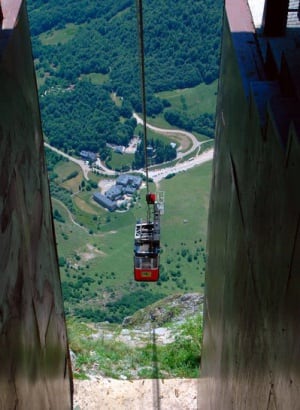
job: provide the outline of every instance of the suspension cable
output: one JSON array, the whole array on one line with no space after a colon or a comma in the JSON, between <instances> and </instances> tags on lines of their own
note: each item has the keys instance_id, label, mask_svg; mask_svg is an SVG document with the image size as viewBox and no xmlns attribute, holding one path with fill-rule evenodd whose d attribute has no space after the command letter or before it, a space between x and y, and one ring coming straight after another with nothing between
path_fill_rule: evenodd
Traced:
<instances>
[{"instance_id":1,"label":"suspension cable","mask_svg":"<svg viewBox=\"0 0 300 410\"><path fill-rule=\"evenodd\" d=\"M145 64L144 41L144 32L143 13L143 9L142 0L136 0L137 20L138 28L139 50L140 72L142 107L143 128L144 140L144 156L145 166L146 182L146 186L147 196L149 193L149 187L148 166L149 166L148 162L147 145L148 145L147 140L147 127L146 120L147 122L146 101L146 95L145 72ZM148 203L147 210L147 218L149 221L150 214L149 205Z\"/></svg>"}]
</instances>

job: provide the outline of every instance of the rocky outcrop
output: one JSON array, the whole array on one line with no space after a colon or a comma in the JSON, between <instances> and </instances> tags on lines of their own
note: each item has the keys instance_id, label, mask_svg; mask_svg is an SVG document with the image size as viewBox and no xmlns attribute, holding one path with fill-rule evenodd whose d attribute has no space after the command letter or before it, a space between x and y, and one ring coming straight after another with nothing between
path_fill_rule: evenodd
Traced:
<instances>
[{"instance_id":1,"label":"rocky outcrop","mask_svg":"<svg viewBox=\"0 0 300 410\"><path fill-rule=\"evenodd\" d=\"M169 296L145 308L140 310L133 315L124 319L123 323L123 327L147 328L146 329L154 327L157 328L171 322L177 322L184 321L186 318L199 312L200 308L203 303L203 295L196 293L190 293L186 294L177 294Z\"/></svg>"}]
</instances>

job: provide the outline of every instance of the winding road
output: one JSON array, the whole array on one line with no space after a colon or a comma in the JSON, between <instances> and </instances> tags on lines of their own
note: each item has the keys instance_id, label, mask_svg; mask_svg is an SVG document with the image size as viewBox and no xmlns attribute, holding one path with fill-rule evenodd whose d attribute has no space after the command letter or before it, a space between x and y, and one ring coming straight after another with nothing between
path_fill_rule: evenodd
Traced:
<instances>
[{"instance_id":1,"label":"winding road","mask_svg":"<svg viewBox=\"0 0 300 410\"><path fill-rule=\"evenodd\" d=\"M192 153L195 149L201 145L201 141L200 143L195 136L191 133L186 131L175 129L165 129L154 126L148 123L146 123L147 128L148 128L154 131L163 135L172 136L177 137L177 136L181 138L184 137L189 139L192 145L189 149L183 152L180 152L182 148L182 146L181 145L177 151L177 159L179 159ZM143 124L143 119L135 113L134 112L133 116L136 120L138 124Z\"/></svg>"},{"instance_id":2,"label":"winding road","mask_svg":"<svg viewBox=\"0 0 300 410\"><path fill-rule=\"evenodd\" d=\"M44 141L44 146L50 149L60 155L79 165L81 168L85 179L89 181L88 172L90 172L90 168L88 164L84 161L73 157L56 148L45 142Z\"/></svg>"},{"instance_id":3,"label":"winding road","mask_svg":"<svg viewBox=\"0 0 300 410\"><path fill-rule=\"evenodd\" d=\"M209 140L201 142L191 133L186 131L174 129L165 129L154 126L147 123L146 127L152 130L163 135L172 135L175 137L188 138L190 142L188 149L181 153L182 148L182 143L178 150L177 157L178 162L174 165L158 169L156 164L155 169L150 168L148 173L150 178L157 184L169 174L174 174L185 171L199 165L212 160L214 151L213 148L207 150L200 154L198 154L191 158L184 160L184 158L190 155L198 149L198 153L200 150L202 145L206 144L211 141ZM90 166L84 161L73 157L56 148L45 142L44 145L48 148L54 151L60 155L78 164L81 168L85 179L89 179L88 174L91 170ZM97 160L97 164L103 174L110 176L119 174L118 173L108 168L99 160ZM143 120L135 112L133 116L136 120L138 124L143 124ZM144 170L137 170L144 174Z\"/></svg>"},{"instance_id":4,"label":"winding road","mask_svg":"<svg viewBox=\"0 0 300 410\"><path fill-rule=\"evenodd\" d=\"M212 148L196 156L185 161L178 162L174 165L169 167L158 169L156 164L156 169L152 170L150 168L148 173L150 178L152 178L155 183L158 183L168 175L171 174L175 174L179 172L182 172L209 161L213 158L214 151ZM170 135L183 137L187 137L191 142L191 146L184 152L177 152L177 160L183 160L183 158L188 156L194 152L198 148L200 152L201 146L211 141L209 140L200 142L192 133L185 131L181 130L165 129L154 126L147 123L146 126L150 129L163 135ZM143 124L143 119L134 112L133 116L136 120L138 124Z\"/></svg>"}]
</instances>

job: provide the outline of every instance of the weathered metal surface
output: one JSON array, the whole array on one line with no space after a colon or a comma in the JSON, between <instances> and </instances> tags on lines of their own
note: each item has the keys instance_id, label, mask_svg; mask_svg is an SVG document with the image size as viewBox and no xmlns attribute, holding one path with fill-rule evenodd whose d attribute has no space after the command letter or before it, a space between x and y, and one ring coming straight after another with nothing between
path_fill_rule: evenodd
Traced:
<instances>
[{"instance_id":1,"label":"weathered metal surface","mask_svg":"<svg viewBox=\"0 0 300 410\"><path fill-rule=\"evenodd\" d=\"M202 363L202 375L206 386L204 394L207 400L204 410L234 409L239 410L299 409L300 391L300 349L299 345L300 329L300 193L299 186L300 164L300 107L298 97L282 97L280 67L277 76L278 80L270 81L261 68L265 62L261 60L255 71L253 62L260 53L258 41L252 32L235 30L235 22L229 19L236 14L232 9L239 8L243 10L239 19L252 19L242 6L243 0L231 0L226 2L226 15L223 34L221 66L217 114L216 140L208 232L208 260L206 278L205 324ZM289 76L291 81L300 81L299 76ZM254 56L253 47L257 50Z\"/></svg>"},{"instance_id":2,"label":"weathered metal surface","mask_svg":"<svg viewBox=\"0 0 300 410\"><path fill-rule=\"evenodd\" d=\"M0 32L0 282L0 409L6 410L15 409L33 410L56 409L71 409L71 375L61 290L50 202L47 174L45 166L42 133L26 9L24 1L2 0L1 4L4 18Z\"/></svg>"}]
</instances>

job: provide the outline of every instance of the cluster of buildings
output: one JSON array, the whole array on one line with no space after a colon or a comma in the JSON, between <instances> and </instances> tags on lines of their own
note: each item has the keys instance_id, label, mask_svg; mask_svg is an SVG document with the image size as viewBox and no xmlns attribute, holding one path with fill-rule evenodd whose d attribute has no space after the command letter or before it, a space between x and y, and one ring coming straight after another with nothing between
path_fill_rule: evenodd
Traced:
<instances>
[{"instance_id":1,"label":"cluster of buildings","mask_svg":"<svg viewBox=\"0 0 300 410\"><path fill-rule=\"evenodd\" d=\"M112 212L116 210L124 200L129 199L125 197L131 197L140 187L142 183L142 177L128 174L122 174L116 179L116 183L107 191L103 194L99 192L94 193L93 198L98 204ZM81 158L87 161L92 162L97 162L97 154L93 152L81 150L80 154ZM123 147L114 147L115 150L119 149L123 152Z\"/></svg>"},{"instance_id":2,"label":"cluster of buildings","mask_svg":"<svg viewBox=\"0 0 300 410\"><path fill-rule=\"evenodd\" d=\"M118 201L125 199L126 196L132 196L140 187L142 183L142 179L141 177L128 174L121 174L116 180L116 184L103 194L98 192L93 195L93 199L99 204L105 208L112 212L118 208Z\"/></svg>"}]
</instances>

